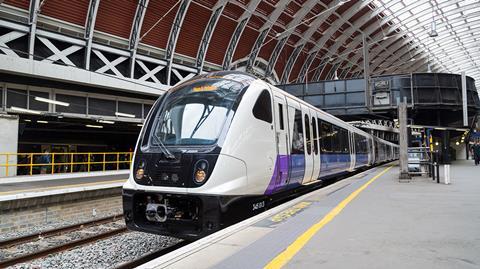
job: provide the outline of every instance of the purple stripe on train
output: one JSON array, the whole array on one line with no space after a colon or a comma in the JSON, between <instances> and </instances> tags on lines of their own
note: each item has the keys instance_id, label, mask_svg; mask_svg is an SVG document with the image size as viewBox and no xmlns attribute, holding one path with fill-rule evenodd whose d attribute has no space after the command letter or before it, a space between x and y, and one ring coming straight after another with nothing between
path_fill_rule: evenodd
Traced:
<instances>
[{"instance_id":1,"label":"purple stripe on train","mask_svg":"<svg viewBox=\"0 0 480 269\"><path fill-rule=\"evenodd\" d=\"M277 156L275 164L274 171L269 184L265 192L266 196L279 191L289 189L299 185L303 181L305 170L305 156L302 154L295 154L291 155L281 155ZM321 173L320 178L343 172L345 172L350 166L350 154L328 154L324 153L319 156L321 156L321 164L320 169ZM356 154L356 167L368 164L368 154Z\"/></svg>"}]
</instances>

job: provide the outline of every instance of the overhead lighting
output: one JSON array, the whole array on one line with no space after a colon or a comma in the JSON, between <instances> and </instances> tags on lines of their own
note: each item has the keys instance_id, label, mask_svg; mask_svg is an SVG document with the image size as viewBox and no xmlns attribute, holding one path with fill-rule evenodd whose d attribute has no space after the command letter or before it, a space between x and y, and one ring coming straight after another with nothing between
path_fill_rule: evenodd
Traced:
<instances>
[{"instance_id":1,"label":"overhead lighting","mask_svg":"<svg viewBox=\"0 0 480 269\"><path fill-rule=\"evenodd\" d=\"M48 103L57 105L64 106L68 107L70 104L66 102L58 101L50 99L39 97L35 97L34 99L38 101Z\"/></svg>"},{"instance_id":2,"label":"overhead lighting","mask_svg":"<svg viewBox=\"0 0 480 269\"><path fill-rule=\"evenodd\" d=\"M11 106L10 109L15 111L27 113L33 114L37 114L38 115L42 113L39 111L27 109L22 108L13 106Z\"/></svg>"},{"instance_id":3,"label":"overhead lighting","mask_svg":"<svg viewBox=\"0 0 480 269\"><path fill-rule=\"evenodd\" d=\"M47 124L49 122L47 121L41 120L37 120L37 123Z\"/></svg>"},{"instance_id":4,"label":"overhead lighting","mask_svg":"<svg viewBox=\"0 0 480 269\"><path fill-rule=\"evenodd\" d=\"M29 119L24 119L25 122L31 122L31 120Z\"/></svg>"},{"instance_id":5,"label":"overhead lighting","mask_svg":"<svg viewBox=\"0 0 480 269\"><path fill-rule=\"evenodd\" d=\"M135 118L135 115L131 114L123 113L119 112L115 112L115 115L119 117L124 117Z\"/></svg>"},{"instance_id":6,"label":"overhead lighting","mask_svg":"<svg viewBox=\"0 0 480 269\"><path fill-rule=\"evenodd\" d=\"M99 123L112 124L116 123L114 121L104 120L98 120Z\"/></svg>"},{"instance_id":7,"label":"overhead lighting","mask_svg":"<svg viewBox=\"0 0 480 269\"><path fill-rule=\"evenodd\" d=\"M457 141L456 144L457 146L461 143Z\"/></svg>"},{"instance_id":8,"label":"overhead lighting","mask_svg":"<svg viewBox=\"0 0 480 269\"><path fill-rule=\"evenodd\" d=\"M439 130L448 130L445 128L441 127L437 127L434 129Z\"/></svg>"},{"instance_id":9,"label":"overhead lighting","mask_svg":"<svg viewBox=\"0 0 480 269\"><path fill-rule=\"evenodd\" d=\"M137 124L138 127L143 127L143 124Z\"/></svg>"},{"instance_id":10,"label":"overhead lighting","mask_svg":"<svg viewBox=\"0 0 480 269\"><path fill-rule=\"evenodd\" d=\"M89 124L85 125L86 127L93 128L103 128L103 126L99 125L90 125Z\"/></svg>"}]
</instances>

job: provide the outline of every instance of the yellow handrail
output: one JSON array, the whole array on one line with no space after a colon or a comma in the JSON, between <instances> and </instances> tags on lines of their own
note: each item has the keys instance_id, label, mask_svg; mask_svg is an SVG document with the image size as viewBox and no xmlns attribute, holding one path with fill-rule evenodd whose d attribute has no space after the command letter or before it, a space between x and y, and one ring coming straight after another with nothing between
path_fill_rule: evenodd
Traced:
<instances>
[{"instance_id":1,"label":"yellow handrail","mask_svg":"<svg viewBox=\"0 0 480 269\"><path fill-rule=\"evenodd\" d=\"M17 175L51 174L69 172L83 172L115 170L125 169L129 168L133 156L133 152L73 152L35 153L0 153L0 177L9 176L13 167L17 170ZM9 163L15 155L18 163ZM3 159L6 162L2 163Z\"/></svg>"}]
</instances>

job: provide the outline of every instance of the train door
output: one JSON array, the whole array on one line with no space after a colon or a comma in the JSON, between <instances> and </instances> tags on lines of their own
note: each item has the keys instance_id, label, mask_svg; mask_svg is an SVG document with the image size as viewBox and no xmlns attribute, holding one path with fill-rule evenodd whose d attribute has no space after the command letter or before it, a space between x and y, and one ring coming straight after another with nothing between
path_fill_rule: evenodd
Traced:
<instances>
[{"instance_id":1,"label":"train door","mask_svg":"<svg viewBox=\"0 0 480 269\"><path fill-rule=\"evenodd\" d=\"M373 146L374 148L373 143L373 139L370 137L368 141L369 141L368 150L369 148L369 164L372 165L374 164L374 155Z\"/></svg>"},{"instance_id":2,"label":"train door","mask_svg":"<svg viewBox=\"0 0 480 269\"><path fill-rule=\"evenodd\" d=\"M349 170L352 171L354 170L356 163L355 145L354 137L354 133L350 131L348 131L349 135L349 143L350 161L351 159Z\"/></svg>"},{"instance_id":3,"label":"train door","mask_svg":"<svg viewBox=\"0 0 480 269\"><path fill-rule=\"evenodd\" d=\"M289 172L288 185L291 186L301 184L304 178L305 170L305 155L304 132L303 120L301 107L300 107L299 103L292 99L287 98L287 104L288 110L287 114L288 118L289 141L290 149L289 168Z\"/></svg>"},{"instance_id":4,"label":"train door","mask_svg":"<svg viewBox=\"0 0 480 269\"><path fill-rule=\"evenodd\" d=\"M316 112L312 111L310 120L311 118L312 140L313 145L312 143L313 148L312 152L313 158L313 165L312 180L317 180L320 176L320 165L321 167L320 159L320 155L319 134L319 130L320 126L318 126L317 116Z\"/></svg>"},{"instance_id":5,"label":"train door","mask_svg":"<svg viewBox=\"0 0 480 269\"><path fill-rule=\"evenodd\" d=\"M275 187L280 188L288 184L289 175L289 159L288 154L289 156L288 121L287 105L285 97L286 96L276 93L274 95L275 126L276 138L277 155L275 168L276 180Z\"/></svg>"},{"instance_id":6,"label":"train door","mask_svg":"<svg viewBox=\"0 0 480 269\"><path fill-rule=\"evenodd\" d=\"M303 180L303 184L307 183L311 181L313 176L313 154L312 131L311 116L310 109L307 107L302 105L303 123L303 129L305 130L304 134L305 152L305 172Z\"/></svg>"}]
</instances>

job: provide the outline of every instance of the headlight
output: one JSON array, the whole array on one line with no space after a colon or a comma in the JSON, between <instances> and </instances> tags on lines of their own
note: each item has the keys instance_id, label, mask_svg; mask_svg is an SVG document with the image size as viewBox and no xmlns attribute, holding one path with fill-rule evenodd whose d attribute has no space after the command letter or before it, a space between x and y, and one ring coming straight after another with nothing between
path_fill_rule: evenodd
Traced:
<instances>
[{"instance_id":1,"label":"headlight","mask_svg":"<svg viewBox=\"0 0 480 269\"><path fill-rule=\"evenodd\" d=\"M195 172L195 181L198 183L203 183L206 178L206 174L204 170L203 170L200 169Z\"/></svg>"},{"instance_id":2,"label":"headlight","mask_svg":"<svg viewBox=\"0 0 480 269\"><path fill-rule=\"evenodd\" d=\"M170 180L169 179L169 175L166 173L161 173L161 180L166 181Z\"/></svg>"},{"instance_id":3,"label":"headlight","mask_svg":"<svg viewBox=\"0 0 480 269\"><path fill-rule=\"evenodd\" d=\"M172 182L177 183L179 179L178 174L175 174L175 173L171 175Z\"/></svg>"},{"instance_id":4,"label":"headlight","mask_svg":"<svg viewBox=\"0 0 480 269\"><path fill-rule=\"evenodd\" d=\"M194 168L194 174L193 178L194 180L197 184L201 184L204 183L207 178L208 174L208 162L205 160L203 159L196 162Z\"/></svg>"},{"instance_id":5,"label":"headlight","mask_svg":"<svg viewBox=\"0 0 480 269\"><path fill-rule=\"evenodd\" d=\"M137 169L135 176L135 177L137 180L141 180L144 176L144 169L140 168L141 169Z\"/></svg>"}]
</instances>

